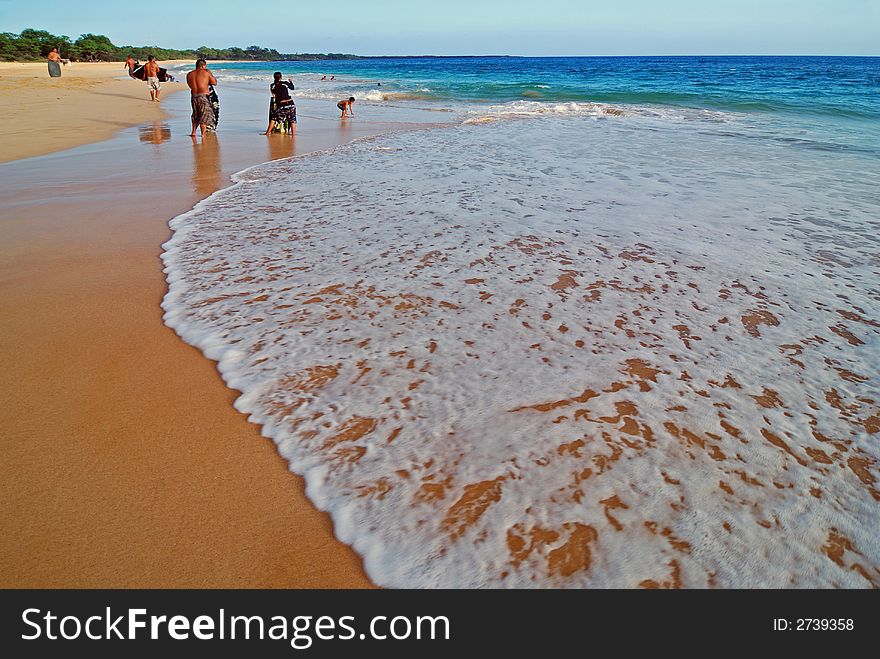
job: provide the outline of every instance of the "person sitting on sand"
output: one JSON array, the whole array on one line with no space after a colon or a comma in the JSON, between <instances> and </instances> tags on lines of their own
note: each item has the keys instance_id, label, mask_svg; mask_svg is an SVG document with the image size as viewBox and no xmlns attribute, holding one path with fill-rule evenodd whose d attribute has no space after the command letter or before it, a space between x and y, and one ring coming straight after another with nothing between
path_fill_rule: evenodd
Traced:
<instances>
[{"instance_id":1,"label":"person sitting on sand","mask_svg":"<svg viewBox=\"0 0 880 659\"><path fill-rule=\"evenodd\" d=\"M342 111L341 118L344 118L346 115L346 110L348 110L349 116L354 116L353 113L352 106L355 101L355 97L349 97L349 100L342 100L337 103L337 107Z\"/></svg>"},{"instance_id":2,"label":"person sitting on sand","mask_svg":"<svg viewBox=\"0 0 880 659\"><path fill-rule=\"evenodd\" d=\"M330 79L330 81L334 81L335 80L335 76L331 76Z\"/></svg>"},{"instance_id":3,"label":"person sitting on sand","mask_svg":"<svg viewBox=\"0 0 880 659\"><path fill-rule=\"evenodd\" d=\"M150 91L152 101L160 102L160 85L158 76L159 74L159 66L153 55L149 55L148 60L144 67L145 73Z\"/></svg>"},{"instance_id":4,"label":"person sitting on sand","mask_svg":"<svg viewBox=\"0 0 880 659\"><path fill-rule=\"evenodd\" d=\"M130 76L133 77L133 72L136 67L140 64L136 61L131 54L125 59L125 66L127 69Z\"/></svg>"},{"instance_id":5,"label":"person sitting on sand","mask_svg":"<svg viewBox=\"0 0 880 659\"><path fill-rule=\"evenodd\" d=\"M327 80L327 76L325 74L323 77L322 75L321 81L325 81Z\"/></svg>"},{"instance_id":6,"label":"person sitting on sand","mask_svg":"<svg viewBox=\"0 0 880 659\"><path fill-rule=\"evenodd\" d=\"M288 124L291 136L295 135L297 121L295 104L289 93L290 90L294 90L294 86L291 80L283 81L281 72L275 72L273 75L274 81L270 86L270 92L274 98L274 109L270 116L269 124L265 135L271 134L274 128L276 123L284 122Z\"/></svg>"},{"instance_id":7,"label":"person sitting on sand","mask_svg":"<svg viewBox=\"0 0 880 659\"><path fill-rule=\"evenodd\" d=\"M195 137L197 125L201 127L201 134L204 138L207 126L213 126L215 122L214 108L209 95L210 91L209 86L217 85L217 81L211 72L207 68L206 60L199 58L196 62L196 68L187 74L186 80L191 92L192 118L192 128L191 137Z\"/></svg>"}]
</instances>

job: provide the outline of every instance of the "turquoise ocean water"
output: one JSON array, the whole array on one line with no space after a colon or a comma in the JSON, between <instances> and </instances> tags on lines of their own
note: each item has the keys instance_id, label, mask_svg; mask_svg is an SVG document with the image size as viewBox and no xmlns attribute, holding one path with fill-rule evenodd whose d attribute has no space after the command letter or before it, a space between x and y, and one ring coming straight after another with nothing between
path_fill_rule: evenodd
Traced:
<instances>
[{"instance_id":1,"label":"turquoise ocean water","mask_svg":"<svg viewBox=\"0 0 880 659\"><path fill-rule=\"evenodd\" d=\"M828 147L880 149L880 58L828 57L653 57L569 58L465 57L461 58L382 58L344 61L222 64L214 67L223 79L265 83L277 69L298 79L303 97L328 98L352 94L369 102L422 101L430 105L455 108L526 101L548 103L589 102L670 108L686 108L748 114L792 129L787 137L797 141L799 134L829 137ZM324 75L338 80L317 84Z\"/></svg>"}]
</instances>

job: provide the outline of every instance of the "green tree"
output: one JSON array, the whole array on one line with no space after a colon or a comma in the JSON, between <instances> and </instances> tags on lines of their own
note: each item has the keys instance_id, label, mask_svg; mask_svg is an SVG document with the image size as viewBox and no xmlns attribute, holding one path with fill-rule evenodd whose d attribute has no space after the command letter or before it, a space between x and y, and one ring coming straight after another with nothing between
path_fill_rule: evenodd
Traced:
<instances>
[{"instance_id":1,"label":"green tree","mask_svg":"<svg viewBox=\"0 0 880 659\"><path fill-rule=\"evenodd\" d=\"M197 56L204 59L209 60L213 60L222 59L222 55L220 50L206 46L200 46L196 51Z\"/></svg>"},{"instance_id":2,"label":"green tree","mask_svg":"<svg viewBox=\"0 0 880 659\"><path fill-rule=\"evenodd\" d=\"M80 59L87 61L111 61L116 58L116 48L112 43L109 38L103 35L87 34L83 34L77 39L75 43Z\"/></svg>"},{"instance_id":3,"label":"green tree","mask_svg":"<svg viewBox=\"0 0 880 659\"><path fill-rule=\"evenodd\" d=\"M11 33L0 33L0 60L5 61L14 61L22 58L19 50L19 40L18 35Z\"/></svg>"},{"instance_id":4,"label":"green tree","mask_svg":"<svg viewBox=\"0 0 880 659\"><path fill-rule=\"evenodd\" d=\"M44 30L36 30L28 28L22 31L18 37L23 47L27 49L27 52L32 53L36 57L46 57L53 47L58 47L58 37Z\"/></svg>"},{"instance_id":5,"label":"green tree","mask_svg":"<svg viewBox=\"0 0 880 659\"><path fill-rule=\"evenodd\" d=\"M151 46L115 46L107 36L88 33L81 35L74 43L66 36L54 35L46 31L27 28L17 35L9 32L0 33L0 60L13 61L35 61L44 59L53 47L57 47L63 58L88 61L121 61L130 54L137 59L143 61L152 53L159 60L180 59L195 59L200 56L209 59L252 60L263 61L286 60L355 59L355 55L339 54L283 54L275 50L254 45L246 48L232 47L218 49L203 45L197 50L184 50L168 49Z\"/></svg>"}]
</instances>

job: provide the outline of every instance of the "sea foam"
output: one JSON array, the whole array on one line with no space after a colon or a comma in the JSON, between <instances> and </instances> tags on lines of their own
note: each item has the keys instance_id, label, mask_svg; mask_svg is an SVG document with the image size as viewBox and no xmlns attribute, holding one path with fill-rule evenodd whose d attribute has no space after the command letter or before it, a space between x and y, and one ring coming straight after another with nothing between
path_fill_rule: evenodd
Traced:
<instances>
[{"instance_id":1,"label":"sea foam","mask_svg":"<svg viewBox=\"0 0 880 659\"><path fill-rule=\"evenodd\" d=\"M878 161L855 154L825 154L765 140L737 138L707 122L612 115L606 122L569 114L394 135L324 154L261 165L173 222L164 257L169 283L164 319L187 341L217 360L224 380L241 394L235 405L273 439L317 506L332 513L336 534L362 554L369 576L381 585L408 587L706 587L865 587L880 585L878 461L880 344Z\"/></svg>"}]
</instances>

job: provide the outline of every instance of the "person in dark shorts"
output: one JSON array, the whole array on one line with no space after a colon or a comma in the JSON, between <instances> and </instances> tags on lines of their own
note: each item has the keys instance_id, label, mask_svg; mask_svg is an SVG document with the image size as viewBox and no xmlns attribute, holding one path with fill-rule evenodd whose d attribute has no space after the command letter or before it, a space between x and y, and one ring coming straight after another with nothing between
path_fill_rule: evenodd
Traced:
<instances>
[{"instance_id":1,"label":"person in dark shorts","mask_svg":"<svg viewBox=\"0 0 880 659\"><path fill-rule=\"evenodd\" d=\"M216 79L207 67L206 60L199 58L196 63L196 68L187 74L186 80L191 92L192 118L192 128L191 137L195 137L197 127L201 127L201 133L203 138L209 126L216 125L216 118L213 105L210 98L211 86L218 84Z\"/></svg>"},{"instance_id":2,"label":"person in dark shorts","mask_svg":"<svg viewBox=\"0 0 880 659\"><path fill-rule=\"evenodd\" d=\"M341 118L345 118L347 109L349 116L354 116L353 113L352 106L355 101L355 97L349 97L348 101L342 100L337 103L337 108L342 111Z\"/></svg>"},{"instance_id":3,"label":"person in dark shorts","mask_svg":"<svg viewBox=\"0 0 880 659\"><path fill-rule=\"evenodd\" d=\"M297 121L295 104L289 92L295 89L291 80L283 81L281 72L275 72L273 76L274 80L270 87L270 91L272 95L272 103L270 111L269 124L265 135L270 135L278 124L282 125L291 135L295 135Z\"/></svg>"}]
</instances>

